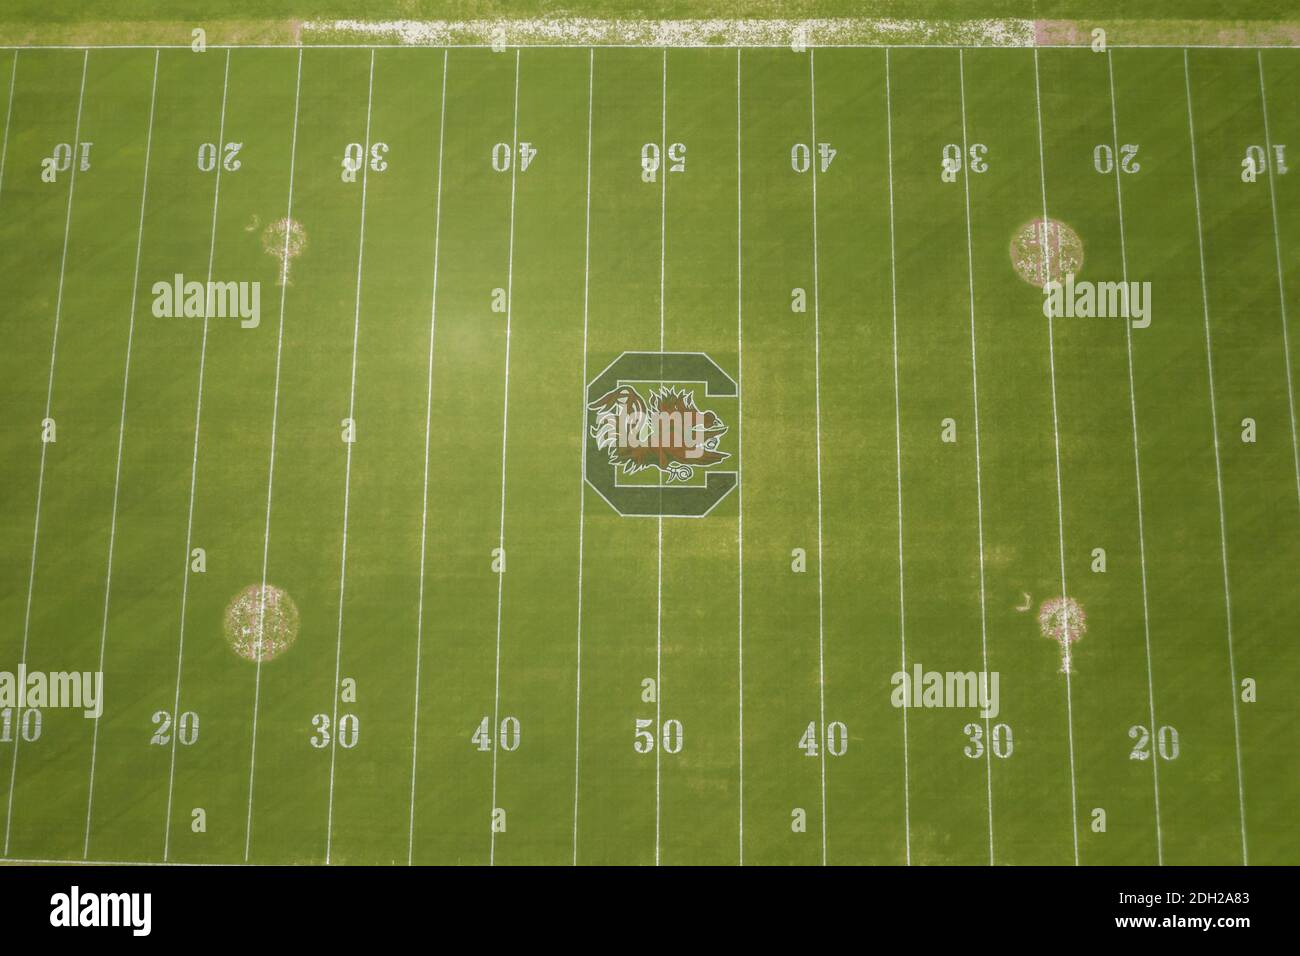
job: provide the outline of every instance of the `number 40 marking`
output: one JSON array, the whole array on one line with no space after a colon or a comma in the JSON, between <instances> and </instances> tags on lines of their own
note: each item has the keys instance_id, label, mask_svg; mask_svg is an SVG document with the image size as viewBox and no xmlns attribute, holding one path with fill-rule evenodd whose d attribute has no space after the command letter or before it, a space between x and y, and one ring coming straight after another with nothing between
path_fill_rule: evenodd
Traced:
<instances>
[{"instance_id":1,"label":"number 40 marking","mask_svg":"<svg viewBox=\"0 0 1300 956\"><path fill-rule=\"evenodd\" d=\"M493 169L498 172L505 172L510 169L512 160L512 150L510 144L501 141L493 147L491 160ZM539 151L527 141L518 143L519 172L523 172L527 170Z\"/></svg>"},{"instance_id":2,"label":"number 40 marking","mask_svg":"<svg viewBox=\"0 0 1300 956\"><path fill-rule=\"evenodd\" d=\"M508 716L501 720L499 734L497 739L502 749L508 751L514 751L518 749L521 738L521 726L519 721L516 717ZM478 750L484 752L491 750L493 742L490 726L490 720L489 716L484 716L471 737L471 742L475 744Z\"/></svg>"},{"instance_id":3,"label":"number 40 marking","mask_svg":"<svg viewBox=\"0 0 1300 956\"><path fill-rule=\"evenodd\" d=\"M832 721L825 727L825 745L828 754L837 757L842 756L847 752L848 738L847 726L842 722L838 721ZM797 744L797 748L803 750L806 756L815 757L819 754L818 743L817 721L810 721L804 733Z\"/></svg>"},{"instance_id":4,"label":"number 40 marking","mask_svg":"<svg viewBox=\"0 0 1300 956\"><path fill-rule=\"evenodd\" d=\"M811 163L811 151L808 145L803 143L796 143L791 150L791 167L797 173L804 173L809 170ZM819 171L825 174L838 151L831 147L830 143L818 143L817 147L819 158Z\"/></svg>"}]
</instances>

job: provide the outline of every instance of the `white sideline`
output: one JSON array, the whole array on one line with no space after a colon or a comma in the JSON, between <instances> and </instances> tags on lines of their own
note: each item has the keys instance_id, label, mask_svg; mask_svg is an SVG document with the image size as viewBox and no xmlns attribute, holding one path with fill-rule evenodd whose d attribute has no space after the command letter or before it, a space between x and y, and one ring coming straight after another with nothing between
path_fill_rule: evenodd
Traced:
<instances>
[{"instance_id":1,"label":"white sideline","mask_svg":"<svg viewBox=\"0 0 1300 956\"><path fill-rule=\"evenodd\" d=\"M168 860L170 844L170 829L173 798L177 743L179 738L180 704L185 628L191 555L194 502L195 498L203 390L206 364L206 346L209 324L208 311L205 307L201 345L190 484L185 545L175 689L172 714L176 729L172 735L164 839L163 861ZM215 165L215 177L206 288L210 288L214 262L222 164L218 161ZM227 102L229 69L231 53L227 51L224 70L220 119L217 143L224 143L224 128Z\"/></svg>"},{"instance_id":2,"label":"white sideline","mask_svg":"<svg viewBox=\"0 0 1300 956\"><path fill-rule=\"evenodd\" d=\"M155 54L140 206L137 229L137 242L133 275L123 380L110 526L98 672L104 672L112 580L112 570L116 535L122 459L124 446L127 401L142 248L143 229L148 189L148 181L156 101L159 52L155 50ZM95 783L98 738L100 719L96 717L93 726L85 831L83 846L83 859L88 858Z\"/></svg>"},{"instance_id":3,"label":"white sideline","mask_svg":"<svg viewBox=\"0 0 1300 956\"><path fill-rule=\"evenodd\" d=\"M660 864L661 798L661 756L663 735L662 712L663 689L662 684L662 665L663 515L656 517L657 535L656 641L655 670L655 722L657 739L654 744L655 760L655 865ZM661 233L659 299L659 349L662 354L665 348L666 225L666 190L669 173L666 165L661 171ZM661 148L667 150L666 120L667 50L663 51L662 61L661 102ZM660 503L662 511L662 470L656 475L660 490ZM662 356L659 368L662 376Z\"/></svg>"},{"instance_id":4,"label":"white sideline","mask_svg":"<svg viewBox=\"0 0 1300 956\"><path fill-rule=\"evenodd\" d=\"M955 43L809 43L808 49L885 50L956 50L1005 49L1009 47L986 44ZM404 48L394 43L330 43L310 44L286 42L282 43L250 43L208 44L207 50L280 50L291 49L370 50ZM67 50L86 51L191 49L190 43L144 43L133 44L0 44L0 50ZM1144 50L1268 50L1277 52L1300 50L1300 46L1285 46L1273 44L1189 44L1113 43L1108 41L1107 49ZM510 50L546 50L647 49L645 43L537 43L515 42L505 45ZM789 42L774 43L730 43L718 44L668 43L654 44L653 48L672 49L764 50L769 49L789 49ZM449 50L498 49L491 43L431 43L405 47L444 52ZM1089 49L1089 45L1047 44L1036 48L1061 51Z\"/></svg>"},{"instance_id":5,"label":"white sideline","mask_svg":"<svg viewBox=\"0 0 1300 956\"><path fill-rule=\"evenodd\" d=\"M499 546L503 561L506 509L506 460L508 421L511 321L512 317L513 269L517 168L519 164L518 149L518 118L520 63L520 51L516 50L512 139L511 148L514 154L511 163L509 226L506 301L506 316L501 456ZM495 815L497 807L497 766L500 747L500 690L501 644L503 591L505 567L498 574L496 614L493 723L490 731L494 742L492 749L491 816ZM489 866L495 863L495 824L490 824Z\"/></svg>"},{"instance_id":6,"label":"white sideline","mask_svg":"<svg viewBox=\"0 0 1300 956\"><path fill-rule=\"evenodd\" d=\"M296 69L294 113L291 140L291 152L284 246L282 250L281 287L274 382L272 422L268 469L261 582L259 593L258 636L263 639L264 616L269 556L269 541L272 507L272 495L276 448L285 306L288 282L290 240L292 235L293 194L303 52L299 51ZM250 750L250 760L244 859L247 863L250 855L253 812L257 733L260 703L262 656L259 652L256 664Z\"/></svg>"},{"instance_id":7,"label":"white sideline","mask_svg":"<svg viewBox=\"0 0 1300 956\"><path fill-rule=\"evenodd\" d=\"M1217 496L1225 607L1227 645L1231 684L1230 690L1233 707L1234 737L1243 866L1249 864L1248 854L1238 700L1238 687L1233 642L1232 611L1226 531L1225 507L1213 367L1213 354L1209 315L1208 290L1205 265L1203 228L1199 188L1199 180L1188 54L1184 51L1184 73L1194 201L1196 214L1199 268L1205 338Z\"/></svg>"},{"instance_id":8,"label":"white sideline","mask_svg":"<svg viewBox=\"0 0 1300 956\"><path fill-rule=\"evenodd\" d=\"M1058 415L1054 353L1054 321L1050 316L1047 321L1056 486L1062 606L1062 616L1067 613L1064 604L1068 599L1065 557L1065 538L1063 512L1062 478L1060 458L1060 435ZM1038 53L1034 50L1035 104L1038 139L1043 225L1043 252L1045 260L1045 275L1050 276L1050 255L1048 237L1047 199L1043 145L1043 131ZM1071 825L1074 865L1079 865L1078 817L1073 722L1071 672L1067 669L1065 673L1068 743L1071 786ZM1066 634L1066 654L1069 654L1068 622L1065 626Z\"/></svg>"},{"instance_id":9,"label":"white sideline","mask_svg":"<svg viewBox=\"0 0 1300 956\"><path fill-rule=\"evenodd\" d=\"M586 400L590 257L590 208L592 125L594 86L594 50L589 52L589 75L587 133L583 301L583 353L581 386L582 398L582 449L580 458L579 497L578 578L576 655L575 680L575 752L574 775L573 851L573 865L578 865L578 825L581 731L581 687L583 576L585 522L586 422L587 417Z\"/></svg>"},{"instance_id":10,"label":"white sideline","mask_svg":"<svg viewBox=\"0 0 1300 956\"><path fill-rule=\"evenodd\" d=\"M1148 583L1145 542L1145 527L1134 372L1134 363L1130 322L1124 321L1135 474L1140 569L1149 717L1152 734L1158 726L1156 717L1148 597ZM1120 162L1114 162L1118 222L1119 226L1122 276L1126 289L1128 281L1126 238L1122 192ZM1163 865L1163 836L1160 811L1158 760L1152 753L1154 816L1156 836L1157 864ZM1107 61L1112 127L1112 142L1113 156L1120 157L1118 135L1117 108L1113 72L1113 56L1107 54Z\"/></svg>"},{"instance_id":11,"label":"white sideline","mask_svg":"<svg viewBox=\"0 0 1300 956\"><path fill-rule=\"evenodd\" d=\"M828 747L825 714L825 650L823 594L821 431L820 379L819 280L817 209L817 175L819 160L817 153L815 82L815 51L809 48L810 86L810 142L809 146L811 175L812 245L814 323L815 425L817 498L817 554L819 734L821 822L821 862L824 867L827 863L828 826L827 815L826 751Z\"/></svg>"},{"instance_id":12,"label":"white sideline","mask_svg":"<svg viewBox=\"0 0 1300 956\"><path fill-rule=\"evenodd\" d=\"M335 668L334 679L331 687L332 709L325 863L330 863L332 847L332 831L337 743L339 735L338 724L339 683L343 627L350 493L350 477L353 443L348 441L346 451L345 476ZM362 186L356 283L354 309L354 333L352 347L348 420L355 424L355 396L365 232L370 140L373 94L373 80L375 53L371 51L369 66L365 135L362 164Z\"/></svg>"},{"instance_id":13,"label":"white sideline","mask_svg":"<svg viewBox=\"0 0 1300 956\"><path fill-rule=\"evenodd\" d=\"M3 143L0 147L0 198L3 197L4 174L6 167L10 123L12 115L13 97L16 84L16 74L19 52L15 49L12 63L10 83L8 96L3 137Z\"/></svg>"},{"instance_id":14,"label":"white sideline","mask_svg":"<svg viewBox=\"0 0 1300 956\"><path fill-rule=\"evenodd\" d=\"M77 169L79 164L75 157L71 163L68 195L53 326L50 361L44 419L50 418L51 413L66 266ZM24 617L20 664L26 664L28 644L31 606L34 588L43 488L48 442L42 441L36 500L30 565ZM21 733L15 733L10 782L7 803L4 843L4 855L9 852L14 793ZM83 63L73 140L74 151L79 139L89 51L83 53Z\"/></svg>"},{"instance_id":15,"label":"white sideline","mask_svg":"<svg viewBox=\"0 0 1300 956\"><path fill-rule=\"evenodd\" d=\"M1280 242L1280 231L1276 196L1274 166L1276 161L1273 151L1269 122L1265 77L1261 52L1257 51L1256 55L1259 78L1264 129L1267 167L1280 307L1284 365L1286 376L1293 459L1297 491L1297 500L1300 504L1300 447L1297 443L1297 429L1294 390L1292 377L1286 294Z\"/></svg>"},{"instance_id":16,"label":"white sideline","mask_svg":"<svg viewBox=\"0 0 1300 956\"><path fill-rule=\"evenodd\" d=\"M965 207L965 220L971 348L972 388L976 469L977 523L979 554L979 586L981 647L983 672L988 673L987 629L982 491L982 467L980 438L973 261L969 184L966 105L964 79L964 52L959 50L959 82L962 134L962 161ZM984 749L986 768L986 799L989 847L989 865L994 864L993 804L991 786L991 762L992 742L989 717L984 716L986 745Z\"/></svg>"},{"instance_id":17,"label":"white sideline","mask_svg":"<svg viewBox=\"0 0 1300 956\"><path fill-rule=\"evenodd\" d=\"M736 50L736 64L737 110L736 114L737 176L737 420L738 427L737 448L737 489L738 611L738 774L739 781L738 804L738 864L744 866L744 592L743 485L742 477L743 463L743 260L742 232L743 218L742 191L741 106L741 52Z\"/></svg>"},{"instance_id":18,"label":"white sideline","mask_svg":"<svg viewBox=\"0 0 1300 956\"><path fill-rule=\"evenodd\" d=\"M435 209L433 267L426 400L426 422L424 448L418 602L414 708L412 740L411 785L408 825L408 865L413 864L415 805L420 697L427 532L429 462L432 406L433 369L436 323L440 238L443 158L445 137L446 83L449 53L444 50L440 106L436 196Z\"/></svg>"},{"instance_id":19,"label":"white sideline","mask_svg":"<svg viewBox=\"0 0 1300 956\"><path fill-rule=\"evenodd\" d=\"M890 283L894 408L895 415L896 479L898 526L899 604L899 624L901 671L907 673L907 655L904 590L904 556L903 501L901 461L901 426L898 348L896 260L892 132L892 99L889 50L885 50L886 132L887 136L890 248ZM904 778L905 862L911 865L910 800L910 773L908 743L908 702L906 695L901 710Z\"/></svg>"}]
</instances>

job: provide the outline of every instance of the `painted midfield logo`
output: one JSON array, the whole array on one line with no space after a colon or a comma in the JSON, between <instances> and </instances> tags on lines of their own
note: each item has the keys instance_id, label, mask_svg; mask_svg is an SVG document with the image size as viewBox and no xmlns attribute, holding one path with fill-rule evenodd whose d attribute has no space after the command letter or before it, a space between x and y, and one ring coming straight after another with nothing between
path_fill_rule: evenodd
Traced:
<instances>
[{"instance_id":1,"label":"painted midfield logo","mask_svg":"<svg viewBox=\"0 0 1300 956\"><path fill-rule=\"evenodd\" d=\"M588 385L586 431L586 475L588 483L621 514L629 516L659 515L699 517L707 513L736 486L738 472L715 467L733 460L733 453L722 448L731 428L722 415L731 417L738 391L735 382L703 353L641 353L625 353ZM718 409L719 400L730 408Z\"/></svg>"}]
</instances>

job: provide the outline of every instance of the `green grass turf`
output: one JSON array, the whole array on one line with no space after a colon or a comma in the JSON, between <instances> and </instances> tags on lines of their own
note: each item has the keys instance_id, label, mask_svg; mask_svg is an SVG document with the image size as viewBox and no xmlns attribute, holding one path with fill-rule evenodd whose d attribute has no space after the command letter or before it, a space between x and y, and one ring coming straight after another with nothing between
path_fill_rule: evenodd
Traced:
<instances>
[{"instance_id":1,"label":"green grass turf","mask_svg":"<svg viewBox=\"0 0 1300 956\"><path fill-rule=\"evenodd\" d=\"M1112 51L1118 143L1138 143L1140 171L1122 176L1123 240L1114 176L1096 173L1093 148L1113 140L1107 56L1050 49L1037 54L1042 122L1041 180L1034 51L830 49L812 57L783 50L378 50L351 49L237 50L226 52L161 51L150 132L154 50L0 52L0 93L15 75L0 196L4 346L0 351L0 667L51 670L95 670L103 652L107 705L98 730L77 711L45 710L39 740L0 743L0 791L11 859L242 862L343 862L508 863L879 863L1225 863L1298 863L1293 817L1300 515L1282 300L1296 308L1297 174L1240 182L1245 147L1265 140L1255 51L1193 50L1189 62L1215 403L1211 405L1183 51ZM622 518L581 482L583 384L624 350L661 350L706 352L742 383L740 489L702 520ZM1012 271L1010 237L1044 208L1084 237L1084 278L1152 282L1153 324L1130 335L1118 320L1042 318L1040 294ZM998 671L1010 756L964 756L972 710L908 709L889 704L905 636L908 668ZM302 613L298 644L260 671L224 645L221 614L235 593L260 580L266 540L269 582L287 589ZM153 317L152 283L206 275L262 283L261 327L202 320ZM1062 579L1089 614L1068 692L1057 649L1015 605L1060 594ZM285 216L294 150L292 210L308 236L285 296L277 403L278 268L249 224ZM1295 51L1264 51L1272 143L1300 144ZM80 141L93 143L91 169L42 184L39 161L73 136L81 99ZM1130 760L1130 726L1152 724L1177 729L1177 759ZM962 142L986 144L989 170L941 183L941 149ZM685 142L687 171L642 183L642 144ZM682 722L680 753L634 751L636 719ZM352 185L339 177L344 146L368 138L389 162ZM154 713L199 714L194 744L151 745ZM808 724L847 726L847 750L809 758L797 745ZM470 739L483 718L520 721L518 749L479 750ZM357 718L356 746L313 748L313 716ZM242 142L241 169L217 176L196 168L200 143ZM518 139L540 150L526 172L494 172L492 146ZM838 150L826 171L794 172L790 147L811 141ZM108 597L109 544L127 355L129 375ZM511 294L508 390L506 317L491 310L494 288ZM339 430L354 398L358 432L350 459ZM1237 703L1232 672L1258 682L1258 701ZM207 571L187 575L186 540L207 552ZM58 442L39 442L49 386ZM356 682L356 702L335 700L335 671ZM508 558L503 579L490 566L502 533ZM642 681L659 674L659 703L642 701ZM794 287L808 290L808 312L790 311ZM957 443L940 442L942 419L957 421ZM1244 417L1258 422L1258 442L1240 441ZM506 832L491 833L492 807L506 810ZM807 550L807 572L791 571L793 548ZM137 242L140 275L128 354Z\"/></svg>"}]
</instances>

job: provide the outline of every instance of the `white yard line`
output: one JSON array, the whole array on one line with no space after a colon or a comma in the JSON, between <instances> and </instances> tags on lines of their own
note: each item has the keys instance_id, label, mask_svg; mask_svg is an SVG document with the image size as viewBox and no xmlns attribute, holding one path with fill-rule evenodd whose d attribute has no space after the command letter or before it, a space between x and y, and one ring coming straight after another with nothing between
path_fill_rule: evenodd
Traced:
<instances>
[{"instance_id":1,"label":"white yard line","mask_svg":"<svg viewBox=\"0 0 1300 956\"><path fill-rule=\"evenodd\" d=\"M3 143L0 147L0 199L3 195L4 176L6 167L10 124L12 115L13 97L16 84L16 74L19 52L15 49L12 62L10 83L9 88L3 137Z\"/></svg>"},{"instance_id":2,"label":"white yard line","mask_svg":"<svg viewBox=\"0 0 1300 956\"><path fill-rule=\"evenodd\" d=\"M965 218L971 346L972 392L976 468L977 522L979 557L979 584L982 667L985 674L989 672L988 660L984 538L982 496L982 466L980 436L974 287L973 252L971 225L966 108L964 78L964 52L959 50L959 81L962 135L962 161L965 207ZM993 804L991 786L991 762L992 740L990 730L990 717L984 717L985 732L986 798L990 866L994 863Z\"/></svg>"},{"instance_id":3,"label":"white yard line","mask_svg":"<svg viewBox=\"0 0 1300 956\"><path fill-rule=\"evenodd\" d=\"M1145 544L1145 529L1137 411L1134 378L1134 364L1130 321L1124 320L1134 460L1141 584L1149 718L1153 734L1159 725L1156 716L1148 598L1148 581ZM1127 253L1120 162L1114 161L1114 168L1123 283L1128 288ZM1161 824L1158 761L1153 753L1151 761L1153 780L1154 813L1156 837L1157 865L1163 865L1163 837ZM1113 157L1120 157L1116 101L1113 71L1113 54L1106 56L1110 97Z\"/></svg>"},{"instance_id":4,"label":"white yard line","mask_svg":"<svg viewBox=\"0 0 1300 956\"><path fill-rule=\"evenodd\" d=\"M280 296L273 398L273 408L268 470L263 550L259 596L258 637L263 640L264 615L269 556L269 544L277 434L285 306L288 281L290 240L292 235L293 196L301 81L302 55L301 49L297 58L295 88L295 100L292 133L285 234L280 281L281 292ZM251 831L253 817L257 735L260 701L262 658L260 652L256 663L250 751L250 759L244 861L248 861L251 850Z\"/></svg>"},{"instance_id":5,"label":"white yard line","mask_svg":"<svg viewBox=\"0 0 1300 956\"><path fill-rule=\"evenodd\" d=\"M1193 189L1196 214L1199 268L1203 312L1217 496L1225 609L1227 646L1230 671L1237 785L1238 789L1242 858L1243 865L1249 864L1248 854L1238 698L1238 686L1233 643L1232 613L1228 555L1226 540L1225 496L1223 487L1217 405L1214 383L1213 356L1204 250L1203 226L1199 190L1199 180L1188 53L1185 49L1183 58Z\"/></svg>"},{"instance_id":6,"label":"white yard line","mask_svg":"<svg viewBox=\"0 0 1300 956\"><path fill-rule=\"evenodd\" d=\"M408 824L408 866L413 863L416 782L417 777L418 733L420 710L420 694L427 543L428 494L434 351L435 345L440 237L443 159L445 135L446 84L449 53L444 51L441 89L434 233L433 272L428 358L422 497L422 507L418 594L414 708L412 740L410 800Z\"/></svg>"},{"instance_id":7,"label":"white yard line","mask_svg":"<svg viewBox=\"0 0 1300 956\"><path fill-rule=\"evenodd\" d=\"M1049 373L1053 426L1054 453L1058 523L1058 539L1063 621L1066 613L1064 604L1068 599L1065 554L1062 479L1060 455L1060 438L1054 353L1054 321L1050 316L1047 320L1049 353ZM1066 668L1065 675L1067 714L1067 733L1071 787L1071 828L1074 864L1079 866L1078 818L1073 721L1071 672ZM1048 237L1049 224L1047 212L1047 201L1038 54L1035 49L1034 59L1036 119L1042 199L1043 237L1043 251L1045 259L1045 273L1050 279L1050 257ZM1066 652L1068 660L1070 640L1066 623Z\"/></svg>"},{"instance_id":8,"label":"white yard line","mask_svg":"<svg viewBox=\"0 0 1300 956\"><path fill-rule=\"evenodd\" d=\"M738 582L737 606L738 610L738 777L739 781L738 804L738 818L739 864L744 866L744 587L743 486L742 478L743 462L743 270L742 235L743 214L742 193L741 90L741 53L736 49L736 91L737 225L737 420L739 427L737 434L737 486L738 518L737 522Z\"/></svg>"},{"instance_id":9,"label":"white yard line","mask_svg":"<svg viewBox=\"0 0 1300 956\"><path fill-rule=\"evenodd\" d=\"M656 657L655 672L656 732L660 738L655 743L655 865L660 864L661 798L662 702L662 671L663 515L657 515ZM666 225L666 190L669 172L667 165L661 165L661 234L659 296L659 349L662 354L665 348ZM667 53L665 48L662 59L661 102L661 149L667 150L666 119ZM660 510L662 510L662 470L657 475L660 488ZM662 355L659 367L662 375ZM661 389L664 383L660 380L659 385Z\"/></svg>"},{"instance_id":10,"label":"white yard line","mask_svg":"<svg viewBox=\"0 0 1300 956\"><path fill-rule=\"evenodd\" d=\"M148 183L155 112L158 70L160 54L155 50L142 188L137 229L137 242L134 265L123 380L110 526L98 672L102 674L104 670L112 581L112 571L116 536L122 459L124 446L127 401L142 249L143 229L148 191ZM83 848L83 859L88 858L97 762L97 746L100 720L97 716L93 724L86 818Z\"/></svg>"},{"instance_id":11,"label":"white yard line","mask_svg":"<svg viewBox=\"0 0 1300 956\"><path fill-rule=\"evenodd\" d=\"M177 744L179 737L180 703L186 616L191 557L194 503L195 498L202 404L202 398L206 364L206 346L209 324L208 310L205 306L202 331L190 484L187 517L175 687L172 716L176 730L172 735L166 809L163 860L168 860L170 845L170 829L173 799ZM219 161L215 165L215 180L210 232L210 244L205 289L210 288L214 263L222 165ZM224 144L224 127L226 112L231 52L227 51L224 68L221 107L217 144Z\"/></svg>"},{"instance_id":12,"label":"white yard line","mask_svg":"<svg viewBox=\"0 0 1300 956\"><path fill-rule=\"evenodd\" d=\"M89 54L88 50L84 52L73 142L74 156L70 165L70 175L54 317L44 419L51 418L52 403L65 276L78 161L75 155L79 138ZM34 587L47 450L49 442L42 441L35 508L30 564L23 625L22 647L19 663L25 665L27 657L31 609ZM21 733L15 733L6 815L4 843L4 855L9 853L14 793Z\"/></svg>"},{"instance_id":13,"label":"white yard line","mask_svg":"<svg viewBox=\"0 0 1300 956\"><path fill-rule=\"evenodd\" d=\"M518 136L520 52L517 48L515 65L513 121L511 148L515 154L511 163L506 304L506 316L501 454L500 504L499 523L499 552L504 561L504 544L506 509L506 479L511 331L516 194L516 183L518 164ZM503 590L505 569L504 564L498 575L496 614L493 722L491 731L493 735L491 797L492 815L497 809L497 775L498 753L501 747L500 720L500 687ZM490 825L490 842L489 865L495 863L495 825Z\"/></svg>"},{"instance_id":14,"label":"white yard line","mask_svg":"<svg viewBox=\"0 0 1300 956\"><path fill-rule=\"evenodd\" d=\"M896 259L892 131L892 99L889 50L885 50L886 129L887 137L890 247L890 281L892 346L896 452L896 493L897 491L900 639L901 672L908 673L905 620L903 500L901 460L901 425L898 347ZM910 842L910 773L908 743L908 702L905 696L902 712L902 727L904 786L905 858L907 864L911 865Z\"/></svg>"},{"instance_id":15,"label":"white yard line","mask_svg":"<svg viewBox=\"0 0 1300 956\"><path fill-rule=\"evenodd\" d=\"M1276 160L1274 155L1269 123L1265 77L1261 52L1257 51L1257 57L1264 128L1267 167L1280 307L1284 365L1286 376L1293 456L1293 466L1295 473L1298 504L1300 501L1300 447L1297 443L1297 429L1294 391L1292 375L1285 283L1280 244L1280 231L1276 197L1274 167Z\"/></svg>"},{"instance_id":16,"label":"white yard line","mask_svg":"<svg viewBox=\"0 0 1300 956\"><path fill-rule=\"evenodd\" d=\"M580 459L579 502L578 569L575 688L575 752L574 775L573 848L573 865L578 863L578 821L581 733L581 691L583 579L585 528L585 481L587 437L586 433L587 405L586 391L588 371L587 362L590 267L590 217L592 132L594 85L594 50L589 52L589 77L587 131L583 303L583 353L581 387L582 397L582 449Z\"/></svg>"},{"instance_id":17,"label":"white yard line","mask_svg":"<svg viewBox=\"0 0 1300 956\"><path fill-rule=\"evenodd\" d=\"M817 499L817 575L818 597L818 673L820 745L818 749L820 759L821 843L821 864L827 864L827 798L825 694L825 656L823 586L821 436L820 372L819 277L817 202L817 170L819 159L817 151L815 82L815 50L810 48L808 52L810 72L810 130L811 140L809 146L811 174L812 250L814 320L815 426Z\"/></svg>"},{"instance_id":18,"label":"white yard line","mask_svg":"<svg viewBox=\"0 0 1300 956\"><path fill-rule=\"evenodd\" d=\"M338 721L339 686L345 593L347 550L350 504L350 482L353 442L348 442L346 452L339 595L334 679L331 687L332 707L329 777L325 863L329 863L331 858L337 741L339 736ZM362 188L360 216L357 269L354 306L354 333L352 347L348 420L355 427L355 398L365 231L371 123L373 99L373 80L375 55L372 50L369 63L366 119L362 158Z\"/></svg>"}]
</instances>

